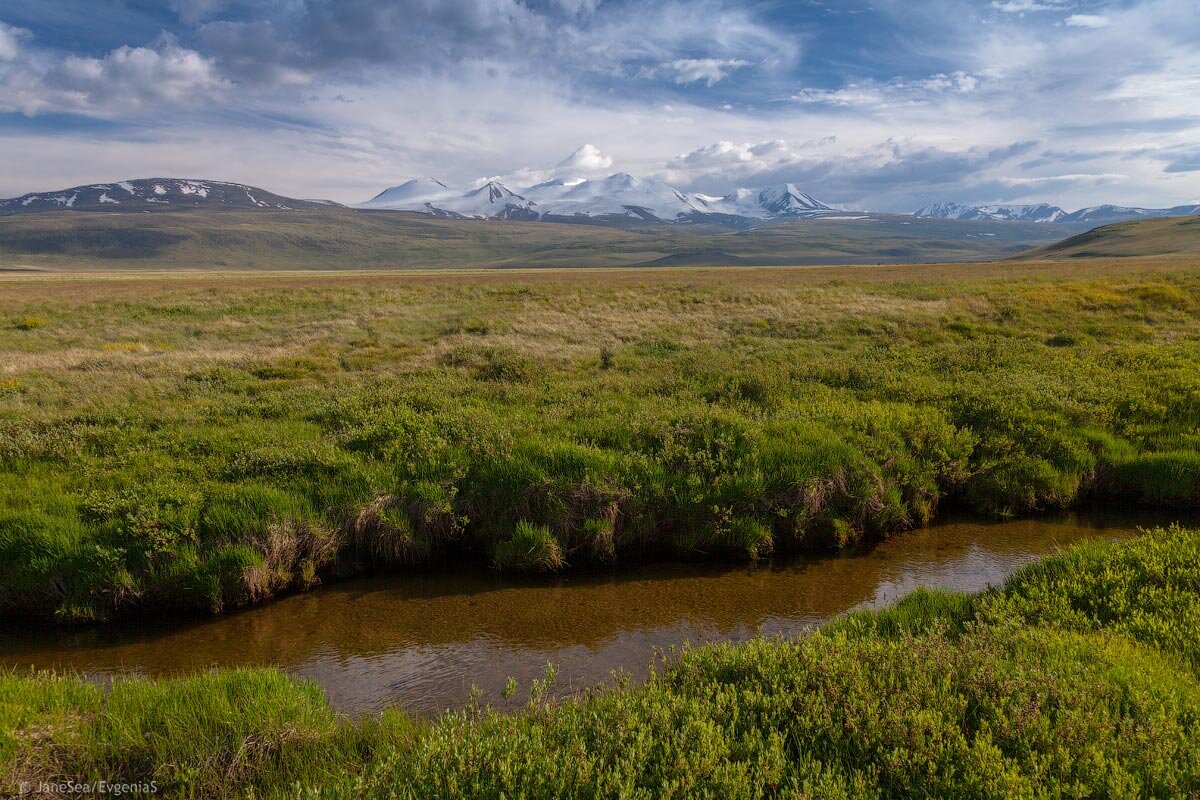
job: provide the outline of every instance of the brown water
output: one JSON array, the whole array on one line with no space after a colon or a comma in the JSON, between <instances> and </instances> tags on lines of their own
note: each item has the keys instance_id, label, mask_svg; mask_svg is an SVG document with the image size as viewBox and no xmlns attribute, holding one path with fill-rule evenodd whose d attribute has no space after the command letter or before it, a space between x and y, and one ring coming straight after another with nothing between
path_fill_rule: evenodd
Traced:
<instances>
[{"instance_id":1,"label":"brown water","mask_svg":"<svg viewBox=\"0 0 1200 800\"><path fill-rule=\"evenodd\" d=\"M1137 525L1164 524L1164 519L1106 514L994 523L946 523L892 538L864 553L736 568L707 565L652 565L610 573L575 574L555 579L523 579L478 572L360 578L228 616L168 626L143 623L76 630L0 630L0 664L74 669L94 676L123 672L159 675L216 666L273 665L321 683L334 705L348 712L373 711L391 704L422 714L464 703L473 684L496 706L507 677L514 676L526 690L550 662L559 666L558 688L565 693L609 681L615 669L642 676L656 649L721 640L742 640L759 634L792 636L851 609L888 605L919 586L975 591L999 582L1021 564L1086 538L1121 538L1134 534Z\"/></svg>"}]
</instances>

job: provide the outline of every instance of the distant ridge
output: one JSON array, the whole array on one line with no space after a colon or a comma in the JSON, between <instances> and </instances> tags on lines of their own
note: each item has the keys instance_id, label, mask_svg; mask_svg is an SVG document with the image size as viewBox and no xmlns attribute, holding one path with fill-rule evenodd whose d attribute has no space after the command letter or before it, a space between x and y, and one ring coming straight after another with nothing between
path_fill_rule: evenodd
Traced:
<instances>
[{"instance_id":1,"label":"distant ridge","mask_svg":"<svg viewBox=\"0 0 1200 800\"><path fill-rule=\"evenodd\" d=\"M1102 224L1121 221L1162 217L1176 217L1200 214L1200 205L1186 205L1163 209L1155 209L1109 205L1092 206L1069 213L1058 207L1047 204L1015 205L966 205L950 202L928 205L914 212L915 217L965 220L1014 221L1044 223L1083 223Z\"/></svg>"},{"instance_id":2,"label":"distant ridge","mask_svg":"<svg viewBox=\"0 0 1200 800\"><path fill-rule=\"evenodd\" d=\"M153 211L213 208L286 211L335 205L328 201L308 201L284 197L257 187L220 181L172 178L147 178L79 186L56 191L32 193L9 199L0 200L0 214L34 213L48 211Z\"/></svg>"}]
</instances>

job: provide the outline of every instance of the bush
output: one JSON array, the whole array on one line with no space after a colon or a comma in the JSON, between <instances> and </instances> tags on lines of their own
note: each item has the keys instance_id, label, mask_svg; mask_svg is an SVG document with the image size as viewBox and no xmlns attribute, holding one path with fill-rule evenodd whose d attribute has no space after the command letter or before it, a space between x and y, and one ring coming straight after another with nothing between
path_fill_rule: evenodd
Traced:
<instances>
[{"instance_id":1,"label":"bush","mask_svg":"<svg viewBox=\"0 0 1200 800\"><path fill-rule=\"evenodd\" d=\"M1200 642L1195 633L1200 630L1200 531L1173 528L1159 529L1130 542L1116 546L1103 542L1085 543L1021 569L1005 583L1003 593L984 599L982 613L1000 617L1014 617L1027 625L1049 625L1077 631L1111 630L1182 656L1200 670Z\"/></svg>"}]
</instances>

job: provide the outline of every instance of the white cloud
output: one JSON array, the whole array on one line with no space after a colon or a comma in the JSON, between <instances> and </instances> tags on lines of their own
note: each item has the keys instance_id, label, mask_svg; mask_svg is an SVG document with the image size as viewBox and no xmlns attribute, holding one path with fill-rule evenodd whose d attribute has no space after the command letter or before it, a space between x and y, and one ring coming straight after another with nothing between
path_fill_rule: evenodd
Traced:
<instances>
[{"instance_id":1,"label":"white cloud","mask_svg":"<svg viewBox=\"0 0 1200 800\"><path fill-rule=\"evenodd\" d=\"M1064 6L1068 4L1069 0L993 0L992 7L1007 13L1022 13L1030 11L1043 11L1060 10Z\"/></svg>"},{"instance_id":2,"label":"white cloud","mask_svg":"<svg viewBox=\"0 0 1200 800\"><path fill-rule=\"evenodd\" d=\"M14 61L21 51L22 41L30 37L30 31L10 25L0 21L0 62Z\"/></svg>"},{"instance_id":3,"label":"white cloud","mask_svg":"<svg viewBox=\"0 0 1200 800\"><path fill-rule=\"evenodd\" d=\"M792 100L806 104L823 104L847 107L868 107L885 108L898 105L910 105L926 103L938 95L951 94L968 94L976 91L984 80L991 76L991 72L969 73L962 70L949 73L939 73L920 79L897 79L886 82L872 82L852 83L837 89L800 89L791 96Z\"/></svg>"},{"instance_id":4,"label":"white cloud","mask_svg":"<svg viewBox=\"0 0 1200 800\"><path fill-rule=\"evenodd\" d=\"M32 116L40 113L65 111L103 116L140 109L158 109L162 106L197 105L231 86L216 73L213 62L195 51L181 47L169 40L163 40L153 47L122 46L99 58L70 55L55 63L46 57L32 58L23 65L0 76L0 111L15 111Z\"/></svg>"},{"instance_id":5,"label":"white cloud","mask_svg":"<svg viewBox=\"0 0 1200 800\"><path fill-rule=\"evenodd\" d=\"M751 65L749 61L742 59L689 58L678 59L663 65L659 70L673 75L674 83L682 85L703 81L707 86L712 86L724 79L736 70Z\"/></svg>"},{"instance_id":6,"label":"white cloud","mask_svg":"<svg viewBox=\"0 0 1200 800\"><path fill-rule=\"evenodd\" d=\"M87 130L38 124L39 135L22 136L12 125L0 132L0 152L21 152L0 170L0 195L157 172L239 180L294 195L361 201L406 175L430 175L457 186L493 172L517 189L550 177L590 177L618 169L665 178L683 188L718 193L739 186L793 179L827 202L884 210L909 210L935 200L1049 201L1067 207L1109 202L1151 206L1176 204L1197 195L1192 145L1199 140L1200 24L1193 0L1128 0L1123 3L1038 0L979 1L966 10L960 0L871 0L882 29L898 33L889 52L863 56L862 64L895 73L857 71L862 42L769 22L762 9L772 4L711 0L610 3L586 0L270 0L251 23L225 23L219 11L184 45L166 40L90 58L47 51L18 29L0 28L0 111L66 111L105 118L118 124ZM1064 26L1076 12L1102 12L1109 27ZM176 8L199 18L212 3L174 0ZM1045 144L1022 155L1005 156L1006 146L1033 139ZM836 74L882 74L877 81L850 78L838 85ZM1096 69L1096 53L1105 53L1106 69ZM799 70L801 49L814 51ZM704 91L711 79L725 92ZM559 163L547 156L575 152Z\"/></svg>"},{"instance_id":7,"label":"white cloud","mask_svg":"<svg viewBox=\"0 0 1200 800\"><path fill-rule=\"evenodd\" d=\"M611 168L613 161L611 157L603 153L594 145L589 143L583 145L562 161L556 167L556 172L565 173L571 176L588 175Z\"/></svg>"},{"instance_id":8,"label":"white cloud","mask_svg":"<svg viewBox=\"0 0 1200 800\"><path fill-rule=\"evenodd\" d=\"M184 22L190 25L195 25L206 19L212 17L226 6L226 0L168 0L168 5L180 18Z\"/></svg>"},{"instance_id":9,"label":"white cloud","mask_svg":"<svg viewBox=\"0 0 1200 800\"><path fill-rule=\"evenodd\" d=\"M1016 187L1035 186L1046 184L1073 183L1088 183L1092 184L1112 182L1126 179L1130 176L1117 173L1075 173L1070 174L1015 178L1003 177L999 179L1003 184Z\"/></svg>"},{"instance_id":10,"label":"white cloud","mask_svg":"<svg viewBox=\"0 0 1200 800\"><path fill-rule=\"evenodd\" d=\"M589 143L581 146L552 167L527 166L502 175L489 176L475 179L472 185L481 185L493 179L514 189L519 189L555 179L583 179L607 175L615 162L612 157L602 152L594 145Z\"/></svg>"},{"instance_id":11,"label":"white cloud","mask_svg":"<svg viewBox=\"0 0 1200 800\"><path fill-rule=\"evenodd\" d=\"M1096 29L1108 27L1112 21L1107 17L1102 15L1082 14L1074 14L1066 17L1065 24L1069 26Z\"/></svg>"},{"instance_id":12,"label":"white cloud","mask_svg":"<svg viewBox=\"0 0 1200 800\"><path fill-rule=\"evenodd\" d=\"M753 143L724 140L709 144L676 156L665 164L660 174L664 180L690 186L698 184L730 188L735 184L750 177L781 171L817 160L829 158L828 147L837 143L835 135L794 144L782 139Z\"/></svg>"}]
</instances>

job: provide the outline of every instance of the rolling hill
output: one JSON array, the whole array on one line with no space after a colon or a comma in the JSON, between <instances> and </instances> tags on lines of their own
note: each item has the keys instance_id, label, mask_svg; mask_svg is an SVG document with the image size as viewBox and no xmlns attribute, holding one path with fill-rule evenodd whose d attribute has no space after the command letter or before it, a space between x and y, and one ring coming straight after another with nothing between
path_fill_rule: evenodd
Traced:
<instances>
[{"instance_id":1,"label":"rolling hill","mask_svg":"<svg viewBox=\"0 0 1200 800\"><path fill-rule=\"evenodd\" d=\"M1113 258L1147 256L1192 255L1200 254L1200 216L1158 218L1123 222L1099 227L1019 255L1023 259L1096 258Z\"/></svg>"},{"instance_id":2,"label":"rolling hill","mask_svg":"<svg viewBox=\"0 0 1200 800\"><path fill-rule=\"evenodd\" d=\"M891 215L838 215L764 225L740 230L718 225L669 225L627 222L623 227L509 220L465 220L394 211L367 211L336 207L314 207L303 211L218 209L124 213L27 213L0 217L0 268L70 270L123 269L280 269L586 267L685 264L855 264L981 260L1008 256L1049 242L1061 235L1061 227L1007 222L972 222Z\"/></svg>"},{"instance_id":3,"label":"rolling hill","mask_svg":"<svg viewBox=\"0 0 1200 800\"><path fill-rule=\"evenodd\" d=\"M171 178L148 178L78 186L67 189L30 193L10 199L0 199L0 216L32 213L93 211L97 212L166 211L197 209L226 209L287 211L322 207L330 205L329 201L309 201L284 197L257 187L219 181Z\"/></svg>"}]
</instances>

